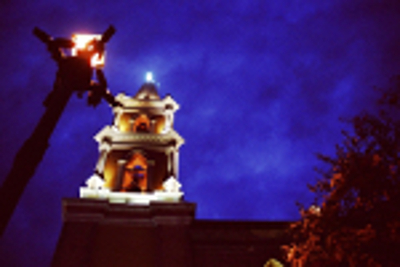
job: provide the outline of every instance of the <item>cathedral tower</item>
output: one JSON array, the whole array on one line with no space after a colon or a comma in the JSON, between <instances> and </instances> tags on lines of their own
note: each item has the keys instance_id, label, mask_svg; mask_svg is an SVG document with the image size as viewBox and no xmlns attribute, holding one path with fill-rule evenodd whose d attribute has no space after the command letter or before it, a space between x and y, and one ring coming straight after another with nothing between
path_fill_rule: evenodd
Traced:
<instances>
[{"instance_id":1,"label":"cathedral tower","mask_svg":"<svg viewBox=\"0 0 400 267\"><path fill-rule=\"evenodd\" d=\"M113 108L114 119L113 124L103 128L95 137L99 145L99 158L93 175L87 182L87 187L80 188L80 196L84 198L108 198L111 203L148 203L152 201L178 201L183 194L180 190L180 185L178 181L179 149L184 142L183 138L175 131L173 125L175 112L179 109L179 105L168 95L162 99L158 94L156 84L150 79L141 86L135 96L131 97L124 94L117 95L116 100L119 104Z\"/></svg>"}]
</instances>

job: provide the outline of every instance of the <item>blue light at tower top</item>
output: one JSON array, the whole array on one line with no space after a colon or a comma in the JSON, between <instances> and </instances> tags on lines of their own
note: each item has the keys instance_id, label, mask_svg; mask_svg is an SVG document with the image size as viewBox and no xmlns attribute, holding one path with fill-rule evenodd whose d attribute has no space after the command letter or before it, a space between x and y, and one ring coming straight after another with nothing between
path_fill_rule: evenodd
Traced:
<instances>
[{"instance_id":1,"label":"blue light at tower top","mask_svg":"<svg viewBox=\"0 0 400 267\"><path fill-rule=\"evenodd\" d=\"M152 72L147 72L146 75L146 82L150 83L154 83L153 74Z\"/></svg>"}]
</instances>

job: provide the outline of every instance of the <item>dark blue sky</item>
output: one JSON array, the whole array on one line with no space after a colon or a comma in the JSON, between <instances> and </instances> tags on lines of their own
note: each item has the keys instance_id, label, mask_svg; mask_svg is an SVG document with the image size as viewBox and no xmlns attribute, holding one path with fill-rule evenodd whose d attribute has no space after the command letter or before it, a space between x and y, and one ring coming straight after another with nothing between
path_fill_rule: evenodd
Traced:
<instances>
[{"instance_id":1,"label":"dark blue sky","mask_svg":"<svg viewBox=\"0 0 400 267\"><path fill-rule=\"evenodd\" d=\"M376 97L373 86L386 87L391 76L400 74L400 5L397 1L349 0L335 1L197 1L115 1L106 4L95 1L4 1L0 4L1 76L0 104L0 183L4 179L20 146L33 130L44 110L41 103L52 88L56 67L42 43L30 33L35 25L54 35L68 37L75 32L102 33L111 23L118 29L108 46L105 72L112 93L124 92L133 95L143 82L146 71L152 71L160 84L159 95L170 93L181 106L176 115L175 127L187 142L181 149L180 175L186 200L198 203L197 218L252 220L293 220L299 217L295 202L309 203L313 198L306 185L313 182L317 176L312 167L319 166L315 153L333 154L335 144L342 139L340 132L345 126L338 119L372 107ZM86 106L85 100L73 96L51 139L51 147L28 185L0 244L0 262L7 262L11 266L44 266L49 264L61 227L61 197L77 197L79 187L91 174L97 159L97 145L92 136L112 120L111 109L105 103L95 109Z\"/></svg>"}]
</instances>

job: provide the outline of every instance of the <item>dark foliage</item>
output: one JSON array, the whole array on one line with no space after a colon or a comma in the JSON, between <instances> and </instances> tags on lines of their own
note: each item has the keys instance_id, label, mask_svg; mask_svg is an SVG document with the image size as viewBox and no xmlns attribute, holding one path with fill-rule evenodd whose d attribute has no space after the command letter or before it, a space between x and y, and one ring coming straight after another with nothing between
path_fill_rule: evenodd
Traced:
<instances>
[{"instance_id":1,"label":"dark foliage","mask_svg":"<svg viewBox=\"0 0 400 267\"><path fill-rule=\"evenodd\" d=\"M400 162L400 79L396 78L393 82L395 86L385 92L379 102L379 110L378 114L364 113L349 120L353 127L353 133L343 132L344 140L342 144L336 146L336 155L332 157L319 155L320 159L329 165L328 169L322 173L322 178L310 188L317 195L320 205L316 204L307 209L302 207L300 211L302 218L291 226L293 241L290 245L285 246L288 261L294 266L398 266L397 252L400 251L400 174L399 170Z\"/></svg>"}]
</instances>

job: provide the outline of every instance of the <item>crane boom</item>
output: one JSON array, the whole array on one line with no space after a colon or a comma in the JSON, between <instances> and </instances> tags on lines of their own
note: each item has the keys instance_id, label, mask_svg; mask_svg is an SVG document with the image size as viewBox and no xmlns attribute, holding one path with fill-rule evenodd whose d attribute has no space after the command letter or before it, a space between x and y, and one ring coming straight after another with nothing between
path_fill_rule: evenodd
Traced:
<instances>
[{"instance_id":1,"label":"crane boom","mask_svg":"<svg viewBox=\"0 0 400 267\"><path fill-rule=\"evenodd\" d=\"M93 47L88 48L76 56L69 56L64 54L63 50L68 49L72 49L74 45L73 41L65 38L53 38L48 34L38 28L34 27L33 34L45 44L53 59L58 65L58 69L53 89L44 101L45 111L30 137L24 143L16 155L11 169L0 188L0 237L2 236L17 205L23 193L25 188L35 173L37 167L42 160L49 145L49 140L74 90L79 95L84 92L88 92L88 104L95 106L100 103L101 99L105 99L111 106L120 105L107 88L107 83L104 74L100 68L91 65L91 57L97 54L103 54L105 44L112 36L115 32L115 28L111 25L104 33L100 40L92 40ZM97 81L92 80L93 70L96 70Z\"/></svg>"}]
</instances>

